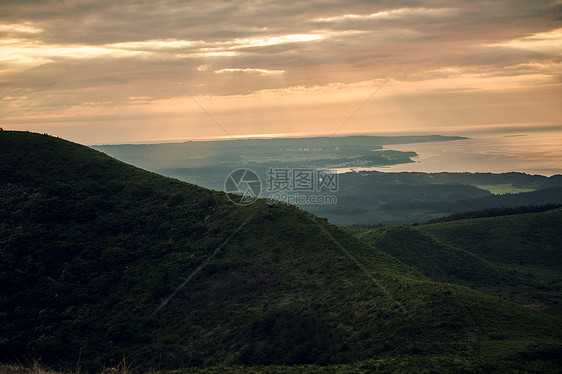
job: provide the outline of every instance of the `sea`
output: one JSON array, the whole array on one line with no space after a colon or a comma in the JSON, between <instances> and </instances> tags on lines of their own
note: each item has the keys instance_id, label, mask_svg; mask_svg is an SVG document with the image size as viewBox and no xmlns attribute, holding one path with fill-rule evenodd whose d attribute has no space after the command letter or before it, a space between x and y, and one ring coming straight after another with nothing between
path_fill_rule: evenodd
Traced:
<instances>
[{"instance_id":1,"label":"sea","mask_svg":"<svg viewBox=\"0 0 562 374\"><path fill-rule=\"evenodd\" d=\"M384 146L384 149L403 151L414 151L419 155L413 158L413 163L401 164L381 167L349 168L343 168L333 169L340 173L353 171L370 170L393 172L489 172L495 173L512 172L520 172L531 174L549 176L562 173L562 125L560 129L551 129L547 131L533 131L524 133L502 134L479 134L471 136L467 139L450 141L404 144Z\"/></svg>"}]
</instances>

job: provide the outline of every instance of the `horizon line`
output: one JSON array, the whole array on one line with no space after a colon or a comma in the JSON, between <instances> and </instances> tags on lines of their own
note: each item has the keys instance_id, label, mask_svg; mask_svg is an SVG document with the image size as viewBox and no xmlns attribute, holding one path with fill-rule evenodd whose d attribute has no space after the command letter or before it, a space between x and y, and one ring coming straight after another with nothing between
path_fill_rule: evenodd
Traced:
<instances>
[{"instance_id":1,"label":"horizon line","mask_svg":"<svg viewBox=\"0 0 562 374\"><path fill-rule=\"evenodd\" d=\"M87 146L127 145L144 145L167 144L178 144L190 142L232 141L241 140L260 140L283 139L306 139L330 137L331 135L327 133L268 133L266 134L249 134L226 136L205 137L193 138L178 138L154 140L134 141L129 142L101 143L90 144ZM451 136L469 139L469 136L457 135L443 135L435 133L415 133L391 132L382 134L378 133L361 133L346 133L333 136L339 138L358 136L370 136L389 137L398 136L402 137L409 136Z\"/></svg>"}]
</instances>

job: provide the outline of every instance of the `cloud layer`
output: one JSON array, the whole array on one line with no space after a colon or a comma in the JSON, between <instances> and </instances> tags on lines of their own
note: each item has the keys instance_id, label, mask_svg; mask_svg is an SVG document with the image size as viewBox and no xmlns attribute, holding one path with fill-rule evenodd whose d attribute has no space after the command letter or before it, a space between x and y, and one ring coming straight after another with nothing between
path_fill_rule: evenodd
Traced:
<instances>
[{"instance_id":1,"label":"cloud layer","mask_svg":"<svg viewBox=\"0 0 562 374\"><path fill-rule=\"evenodd\" d=\"M0 107L3 127L48 132L85 143L119 142L224 136L223 132L189 96L190 94L232 134L299 133L331 134L404 60L411 60L341 132L452 132L464 128L511 124L515 126L560 125L562 54L562 3L557 1L448 1L414 0L405 2L379 1L336 1L290 2L274 0L256 1L69 1L4 2L0 11Z\"/></svg>"}]
</instances>

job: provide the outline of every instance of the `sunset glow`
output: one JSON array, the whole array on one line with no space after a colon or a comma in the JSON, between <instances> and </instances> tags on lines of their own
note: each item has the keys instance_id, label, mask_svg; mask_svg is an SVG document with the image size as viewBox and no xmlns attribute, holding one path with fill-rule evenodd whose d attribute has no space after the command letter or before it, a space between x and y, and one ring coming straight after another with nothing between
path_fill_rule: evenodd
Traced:
<instances>
[{"instance_id":1,"label":"sunset glow","mask_svg":"<svg viewBox=\"0 0 562 374\"><path fill-rule=\"evenodd\" d=\"M532 130L537 122L547 127L561 126L559 104L562 100L562 30L556 20L561 6L555 1L514 5L506 2L448 2L444 7L423 1L414 7L356 2L337 2L322 6L271 2L262 5L249 1L233 5L208 3L195 7L191 5L143 4L129 7L126 14L119 8L92 2L90 6L54 3L42 6L17 3L6 5L0 23L0 70L3 128L45 132L88 144L110 142L161 141L168 139L220 138L248 134L330 134L404 62L408 63L341 129L341 133L458 133L474 127L505 132L521 127ZM217 126L177 84L181 84L229 133ZM495 21L501 13L503 22Z\"/></svg>"}]
</instances>

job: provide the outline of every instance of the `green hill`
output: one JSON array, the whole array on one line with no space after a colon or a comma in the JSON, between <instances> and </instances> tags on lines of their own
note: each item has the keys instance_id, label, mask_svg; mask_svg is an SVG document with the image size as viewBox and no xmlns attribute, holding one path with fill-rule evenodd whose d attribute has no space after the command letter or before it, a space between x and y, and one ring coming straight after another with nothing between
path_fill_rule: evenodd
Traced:
<instances>
[{"instance_id":1,"label":"green hill","mask_svg":"<svg viewBox=\"0 0 562 374\"><path fill-rule=\"evenodd\" d=\"M261 200L246 208L231 204L225 195L138 169L89 148L49 136L4 130L0 134L0 329L0 361L10 362L41 358L43 363L96 370L124 356L138 369L225 365L343 365L353 371L360 365L399 367L405 362L474 367L510 362L517 368L549 368L558 366L562 332L560 319L459 286L435 283L399 261L357 239L341 229L292 206L270 206ZM307 366L305 371L324 370L319 366Z\"/></svg>"},{"instance_id":2,"label":"green hill","mask_svg":"<svg viewBox=\"0 0 562 374\"><path fill-rule=\"evenodd\" d=\"M561 278L562 260L562 211L554 210L549 212L469 219L416 226L391 226L374 229L352 228L356 236L408 264L433 280L464 285L488 293L500 296L509 300L542 308L555 305L562 301L562 282ZM551 312L560 309L555 307Z\"/></svg>"}]
</instances>

